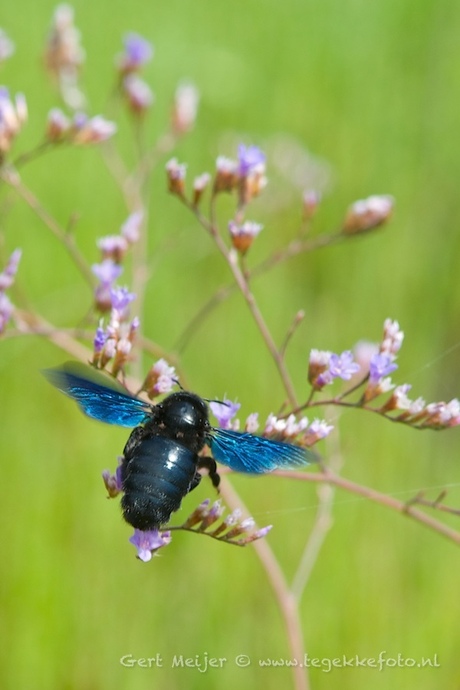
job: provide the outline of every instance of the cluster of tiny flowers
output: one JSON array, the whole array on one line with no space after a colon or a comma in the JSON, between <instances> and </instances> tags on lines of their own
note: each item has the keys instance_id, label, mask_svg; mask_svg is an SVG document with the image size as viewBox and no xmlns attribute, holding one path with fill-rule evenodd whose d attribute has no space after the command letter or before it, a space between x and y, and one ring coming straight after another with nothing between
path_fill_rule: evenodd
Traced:
<instances>
[{"instance_id":1,"label":"cluster of tiny flowers","mask_svg":"<svg viewBox=\"0 0 460 690\"><path fill-rule=\"evenodd\" d=\"M116 58L116 65L119 76L121 92L131 112L136 116L142 116L148 111L154 102L154 95L150 87L145 80L141 77L139 73L143 66L152 59L154 53L154 49L152 44L141 36L131 32L124 37L124 52Z\"/></svg>"},{"instance_id":2,"label":"cluster of tiny flowers","mask_svg":"<svg viewBox=\"0 0 460 690\"><path fill-rule=\"evenodd\" d=\"M400 330L398 322L387 319L384 324L384 332L380 348L373 345L366 345L366 354L362 345L360 344L360 356L361 364L355 361L353 353L349 350L345 351L340 354L314 349L310 353L308 373L308 379L314 390L320 390L338 378L347 381L360 371L364 371L364 375L367 382L364 398L367 401L389 390L393 387L387 376L398 368L395 361L405 334Z\"/></svg>"},{"instance_id":3,"label":"cluster of tiny flowers","mask_svg":"<svg viewBox=\"0 0 460 690\"><path fill-rule=\"evenodd\" d=\"M419 397L414 400L407 397L412 385L406 383L395 387L388 374L390 374L398 368L395 360L404 339L404 334L400 328L398 322L387 319L384 323L383 337L377 352L372 355L369 361L368 380L362 401L367 402L376 398L381 395L392 391L391 395L378 411L385 413L399 411L398 420L413 426L438 429L451 427L460 424L460 402L455 398L448 403L441 401L427 404L423 398Z\"/></svg>"},{"instance_id":4,"label":"cluster of tiny flowers","mask_svg":"<svg viewBox=\"0 0 460 690\"><path fill-rule=\"evenodd\" d=\"M129 248L139 240L141 227L144 220L144 212L140 210L131 214L120 228L120 234L104 236L97 241L97 245L101 252L103 260L111 259L115 263L120 264L124 258Z\"/></svg>"},{"instance_id":5,"label":"cluster of tiny flowers","mask_svg":"<svg viewBox=\"0 0 460 690\"><path fill-rule=\"evenodd\" d=\"M231 192L236 190L238 195L238 205L236 217L228 222L228 229L232 245L242 256L246 253L263 227L261 224L243 219L243 210L250 200L261 192L267 181L265 175L265 154L256 146L245 147L242 143L238 149L238 160L234 160L221 156L216 159L216 171L212 185L213 195L223 192ZM186 198L185 186L186 172L186 165L179 162L175 157L166 163L166 170L169 191L183 199ZM211 182L211 175L206 172L201 174L194 179L192 203L194 207L198 206L204 192ZM184 102L182 118L183 122L181 129L185 130L185 113L192 110L194 98L191 94L192 86L184 87ZM191 121L191 111L187 116L189 122L188 129ZM185 103L191 101L192 105Z\"/></svg>"},{"instance_id":6,"label":"cluster of tiny flowers","mask_svg":"<svg viewBox=\"0 0 460 690\"><path fill-rule=\"evenodd\" d=\"M27 103L24 95L20 93L16 95L14 101L11 99L9 91L6 87L0 86L0 162L5 155L10 149L13 141L20 131L22 127L27 120Z\"/></svg>"},{"instance_id":7,"label":"cluster of tiny flowers","mask_svg":"<svg viewBox=\"0 0 460 690\"><path fill-rule=\"evenodd\" d=\"M344 380L350 380L354 374L360 370L360 366L355 362L351 351L344 351L340 355L329 351L323 351L312 348L309 360L308 379L310 383L315 390L320 390L325 386L331 383L337 378Z\"/></svg>"},{"instance_id":8,"label":"cluster of tiny flowers","mask_svg":"<svg viewBox=\"0 0 460 690\"><path fill-rule=\"evenodd\" d=\"M406 383L395 387L390 376L398 367L396 360L404 339L404 334L396 320L385 319L382 339L379 345L366 342L359 342L355 349L356 362L351 351L346 351L339 355L328 351L312 350L310 355L308 377L310 383L315 391L321 390L337 378L349 380L360 371L362 375L361 382L350 390L365 384L360 404L364 405L383 395L391 392L390 396L377 410L383 414L400 411L397 420L420 428L433 428L438 429L451 427L460 424L460 403L456 398L447 403L442 401L427 404L422 397L412 400L407 396L412 386Z\"/></svg>"},{"instance_id":9,"label":"cluster of tiny flowers","mask_svg":"<svg viewBox=\"0 0 460 690\"><path fill-rule=\"evenodd\" d=\"M244 206L254 197L260 194L267 184L267 180L265 174L266 169L265 162L265 154L256 146L247 146L240 144L238 148L238 160L234 160L221 156L218 157L216 163L216 174L214 182L214 193L237 190L239 198L239 207Z\"/></svg>"},{"instance_id":10,"label":"cluster of tiny flowers","mask_svg":"<svg viewBox=\"0 0 460 690\"><path fill-rule=\"evenodd\" d=\"M106 119L100 115L89 117L83 112L78 112L71 118L67 117L61 109L57 108L53 108L48 114L46 129L46 137L50 142L59 143L64 142L77 145L96 144L105 141L114 135L117 130L116 124Z\"/></svg>"},{"instance_id":11,"label":"cluster of tiny flowers","mask_svg":"<svg viewBox=\"0 0 460 690\"><path fill-rule=\"evenodd\" d=\"M216 419L220 428L225 429L240 430L239 420L234 420L234 418L241 406L239 403L233 402L225 398L223 401L210 401L209 406L212 413Z\"/></svg>"},{"instance_id":12,"label":"cluster of tiny flowers","mask_svg":"<svg viewBox=\"0 0 460 690\"><path fill-rule=\"evenodd\" d=\"M112 296L115 282L121 275L123 271L121 264L129 248L139 240L141 227L144 220L144 212L140 210L131 214L122 226L118 235L110 235L102 237L96 242L101 254L101 263L92 265L92 271L97 278L99 282L95 290L95 305L97 310L104 313L111 310L114 306Z\"/></svg>"},{"instance_id":13,"label":"cluster of tiny flowers","mask_svg":"<svg viewBox=\"0 0 460 690\"><path fill-rule=\"evenodd\" d=\"M115 376L122 370L130 356L134 340L140 324L137 317L127 322L129 304L135 299L135 295L124 288L116 287L110 289L110 295L112 307L108 324L104 327L102 319L97 329L93 342L93 355L92 364L98 368L103 369L111 362L111 372Z\"/></svg>"},{"instance_id":14,"label":"cluster of tiny flowers","mask_svg":"<svg viewBox=\"0 0 460 690\"><path fill-rule=\"evenodd\" d=\"M264 437L274 440L288 442L303 447L309 447L318 441L326 437L332 431L333 427L322 420L316 419L311 424L305 416L299 420L292 414L286 418L277 418L274 414L269 414L262 433ZM240 408L240 404L226 399L221 402L210 402L210 408L212 413L217 420L219 427L223 429L240 430L240 421L234 418ZM259 429L258 413L252 413L247 418L244 425L244 431L254 434Z\"/></svg>"},{"instance_id":15,"label":"cluster of tiny flowers","mask_svg":"<svg viewBox=\"0 0 460 690\"><path fill-rule=\"evenodd\" d=\"M256 540L265 537L271 529L271 525L252 531L255 527L255 522L252 516L241 520L242 516L241 510L237 509L225 518L222 517L225 510L219 499L211 505L210 499L206 499L193 512L180 528L204 533L221 541L238 545L243 546Z\"/></svg>"},{"instance_id":16,"label":"cluster of tiny flowers","mask_svg":"<svg viewBox=\"0 0 460 690\"><path fill-rule=\"evenodd\" d=\"M145 392L151 400L162 394L169 393L177 382L177 378L175 368L171 366L162 358L153 364L146 377L142 385L141 390Z\"/></svg>"},{"instance_id":17,"label":"cluster of tiny flowers","mask_svg":"<svg viewBox=\"0 0 460 690\"><path fill-rule=\"evenodd\" d=\"M16 249L11 256L4 270L0 274L0 335L5 331L6 327L12 316L14 311L14 308L5 291L12 286L18 267L21 256L21 249Z\"/></svg>"},{"instance_id":18,"label":"cluster of tiny flowers","mask_svg":"<svg viewBox=\"0 0 460 690\"><path fill-rule=\"evenodd\" d=\"M372 355L369 364L369 379L364 394L364 400L368 401L394 388L394 385L388 376L398 368L398 366L395 361L403 342L404 334L400 328L399 323L388 318L384 323L383 335L378 352Z\"/></svg>"},{"instance_id":19,"label":"cluster of tiny flowers","mask_svg":"<svg viewBox=\"0 0 460 690\"><path fill-rule=\"evenodd\" d=\"M374 195L363 200L359 200L353 203L349 208L346 214L342 229L343 233L348 234L356 234L365 232L375 228L386 222L392 214L394 205L394 198L389 195Z\"/></svg>"},{"instance_id":20,"label":"cluster of tiny flowers","mask_svg":"<svg viewBox=\"0 0 460 690\"><path fill-rule=\"evenodd\" d=\"M130 215L122 226L118 235L104 236L97 241L97 245L101 253L101 262L92 266L92 271L98 280L95 290L95 307L101 313L110 312L109 323L105 326L101 318L93 342L93 365L103 370L110 361L112 374L116 376L123 368L130 356L134 339L139 327L139 319L136 317L129 322L129 306L135 298L134 293L129 292L128 288L114 285L124 270L121 263L130 246L138 241L144 217L143 211L137 211Z\"/></svg>"},{"instance_id":21,"label":"cluster of tiny flowers","mask_svg":"<svg viewBox=\"0 0 460 690\"><path fill-rule=\"evenodd\" d=\"M236 223L235 221L231 220L228 225L231 241L233 246L240 254L244 255L248 250L257 236L263 228L263 225L250 221L246 221L240 224Z\"/></svg>"},{"instance_id":22,"label":"cluster of tiny flowers","mask_svg":"<svg viewBox=\"0 0 460 690\"><path fill-rule=\"evenodd\" d=\"M48 69L55 77L59 84L63 98L67 105L74 110L85 106L85 98L78 86L78 78L81 66L85 58L85 54L80 42L81 38L80 31L74 26L74 11L72 7L66 4L60 4L54 14L45 50L45 62Z\"/></svg>"},{"instance_id":23,"label":"cluster of tiny flowers","mask_svg":"<svg viewBox=\"0 0 460 690\"><path fill-rule=\"evenodd\" d=\"M286 418L279 419L275 415L270 414L267 419L264 429L263 436L272 439L291 443L303 447L312 447L316 442L325 438L330 434L334 427L331 425L327 424L325 420L316 419L310 423L307 417L302 417L299 421L294 415L290 415Z\"/></svg>"},{"instance_id":24,"label":"cluster of tiny flowers","mask_svg":"<svg viewBox=\"0 0 460 690\"><path fill-rule=\"evenodd\" d=\"M238 508L225 518L223 518L224 508L219 500L210 505L210 500L206 498L192 513L178 529L203 533L220 541L240 546L244 546L258 539L265 537L271 529L271 525L255 530L255 522L252 517L241 520L241 512ZM171 530L161 531L157 529L144 531L136 529L128 541L136 547L138 558L145 562L151 560L153 554L161 548L169 544L171 540ZM110 498L118 496L123 490L121 478L121 465L120 463L114 476L106 469L102 474L103 480Z\"/></svg>"}]
</instances>

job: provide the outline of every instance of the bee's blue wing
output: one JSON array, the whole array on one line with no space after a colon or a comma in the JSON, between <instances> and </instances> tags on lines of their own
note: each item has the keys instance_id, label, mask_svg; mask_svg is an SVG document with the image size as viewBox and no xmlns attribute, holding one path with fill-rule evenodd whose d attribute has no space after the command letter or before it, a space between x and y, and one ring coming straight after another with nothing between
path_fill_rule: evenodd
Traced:
<instances>
[{"instance_id":1,"label":"bee's blue wing","mask_svg":"<svg viewBox=\"0 0 460 690\"><path fill-rule=\"evenodd\" d=\"M307 449L287 443L272 440L245 432L213 428L208 440L214 459L238 472L249 473L266 473L276 469L301 467L318 460L315 454Z\"/></svg>"},{"instance_id":2,"label":"bee's blue wing","mask_svg":"<svg viewBox=\"0 0 460 690\"><path fill-rule=\"evenodd\" d=\"M124 427L134 427L143 422L151 415L151 405L131 395L119 384L115 380L111 380L96 372L89 367L77 362L68 362L60 367L44 370L43 373L49 382L62 392L75 400L84 414L99 421Z\"/></svg>"}]
</instances>

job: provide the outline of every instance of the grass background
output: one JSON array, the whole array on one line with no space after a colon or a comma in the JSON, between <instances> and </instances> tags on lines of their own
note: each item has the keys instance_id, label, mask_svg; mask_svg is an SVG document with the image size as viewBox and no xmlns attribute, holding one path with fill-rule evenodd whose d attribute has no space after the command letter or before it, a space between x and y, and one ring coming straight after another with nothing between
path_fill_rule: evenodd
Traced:
<instances>
[{"instance_id":1,"label":"grass background","mask_svg":"<svg viewBox=\"0 0 460 690\"><path fill-rule=\"evenodd\" d=\"M292 343L288 361L299 393L304 385L309 348L346 349L362 338L378 340L385 317L397 318L407 334L396 380L412 382L414 396L447 400L459 394L459 159L460 71L458 49L460 5L450 0L321 0L207 2L202 0L155 3L99 0L73 3L87 54L83 80L94 113L104 111L113 76L113 58L127 29L137 31L155 42L156 57L145 72L158 98L148 133L152 139L163 130L175 84L186 76L198 85L202 95L199 124L175 152L194 175L212 167L217 154L232 155L235 140L257 143L268 151L269 192L255 203L251 215L266 226L249 259L255 263L294 234L299 217L301 192L275 172L275 144L307 149L330 166L330 183L316 224L321 232L337 227L349 202L373 193L392 193L397 199L395 218L385 231L293 261L257 281L255 291L278 343L300 307L308 314ZM259 668L259 659L289 656L280 613L253 549L237 550L189 535L177 535L162 557L145 566L135 559L115 503L106 501L98 472L114 465L127 433L89 422L45 384L37 372L66 358L46 341L30 338L3 341L0 349L2 480L0 532L2 548L0 681L3 688L112 689L177 688L290 687L290 670ZM345 494L337 494L333 524L300 607L307 651L311 657L376 657L383 649L390 657L438 657L439 668L312 670L312 688L409 688L459 688L457 593L459 552L451 543L398 515ZM189 318L222 281L224 270L209 241L187 212L165 193L162 164L153 178L149 244L155 260L144 321L145 333L171 350ZM448 501L458 505L458 432L419 433L359 414L344 414L338 421L346 463L344 475L405 500L421 489L453 485ZM282 389L241 299L235 295L204 323L181 358L191 388L204 396L238 396L246 413L258 408L263 416L278 406ZM74 210L79 214L77 238L89 261L96 261L95 237L117 231L127 214L120 194L95 149L62 151L34 162L24 170L23 179L63 224ZM19 285L40 312L60 326L74 326L85 313L92 297L63 250L27 208L3 194L1 219L2 254L23 246ZM41 54L54 4L23 0L0 9L0 24L17 43L17 54L2 67L1 82L27 95L31 118L15 150L26 150L40 139L46 114L59 100L42 72ZM275 523L270 542L289 579L293 575L318 504L315 487L279 479L235 477L234 483L260 524ZM171 669L173 655L203 655L228 658L222 670ZM160 669L122 668L120 656L153 657L158 653L164 661ZM211 493L205 482L184 504L184 514ZM134 156L126 122L117 138L127 158ZM251 666L239 670L233 661L237 654L249 654ZM222 220L232 211L222 202Z\"/></svg>"}]
</instances>

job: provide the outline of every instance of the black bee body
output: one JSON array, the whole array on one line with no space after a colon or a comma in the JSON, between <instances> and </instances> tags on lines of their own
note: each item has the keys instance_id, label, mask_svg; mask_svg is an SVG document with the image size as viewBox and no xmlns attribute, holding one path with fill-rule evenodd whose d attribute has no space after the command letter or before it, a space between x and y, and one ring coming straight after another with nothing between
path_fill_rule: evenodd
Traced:
<instances>
[{"instance_id":1,"label":"black bee body","mask_svg":"<svg viewBox=\"0 0 460 690\"><path fill-rule=\"evenodd\" d=\"M157 529L168 522L171 514L179 509L183 497L199 484L201 476L197 469L204 467L208 468L213 484L217 487L220 479L214 461L210 458L200 458L198 454L205 445L206 435L210 429L207 406L203 400L194 394L183 391L169 395L164 401L153 408L153 416L142 426L135 427L124 447L121 474L123 493L121 504L125 520L134 527L143 531Z\"/></svg>"},{"instance_id":2,"label":"black bee body","mask_svg":"<svg viewBox=\"0 0 460 690\"><path fill-rule=\"evenodd\" d=\"M158 530L168 522L171 514L179 509L182 499L199 484L201 477L199 470L206 469L214 486L218 487L220 480L215 460L238 472L257 474L270 472L279 468L302 467L317 458L310 450L287 443L227 428L219 428L210 426L208 408L205 401L197 395L183 390L169 395L160 403L153 405L131 394L117 382L81 364L71 362L44 372L48 380L58 389L75 400L83 412L89 417L107 423L133 429L124 449L119 477L123 494L121 503L125 520L140 531ZM210 449L212 456L200 454L205 445Z\"/></svg>"}]
</instances>

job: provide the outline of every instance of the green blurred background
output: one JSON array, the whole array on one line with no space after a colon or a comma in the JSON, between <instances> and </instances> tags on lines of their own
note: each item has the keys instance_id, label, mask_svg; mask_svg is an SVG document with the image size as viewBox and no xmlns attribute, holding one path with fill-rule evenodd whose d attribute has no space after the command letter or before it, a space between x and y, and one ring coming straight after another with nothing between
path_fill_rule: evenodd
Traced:
<instances>
[{"instance_id":1,"label":"green blurred background","mask_svg":"<svg viewBox=\"0 0 460 690\"><path fill-rule=\"evenodd\" d=\"M205 0L157 2L97 0L73 3L87 56L82 79L94 113L104 112L113 80L113 59L127 30L137 31L154 42L157 54L145 73L156 94L156 106L148 127L151 141L163 130L176 84L185 77L194 81L202 93L198 125L174 152L193 175L212 169L217 154L234 155L235 142L257 143L268 152L269 192L254 204L249 215L266 226L248 261L253 264L294 235L300 217L302 188L276 169L278 151L293 151L303 161L309 150L329 179L315 226L319 232L337 228L348 204L374 193L393 193L397 201L393 223L373 235L294 260L258 280L253 286L276 340L280 343L297 309L306 309L306 318L292 342L288 360L300 396L304 388L309 348L348 349L360 338L378 340L385 317L398 319L407 335L394 380L413 383L414 397L449 400L459 394L460 344L458 272L460 204L458 189L460 158L460 4L450 0L310 0L209 2ZM254 549L239 550L191 535L178 534L163 555L146 565L136 560L116 504L105 500L99 471L115 465L127 433L90 422L46 384L38 372L67 358L43 339L5 340L0 346L2 438L0 684L2 688L118 689L177 688L291 687L290 670L258 668L259 659L290 657L281 615ZM334 524L319 557L301 605L305 647L311 657L398 657L437 657L440 668L341 669L311 672L312 688L460 688L458 649L458 547L408 519L352 496L338 492L333 511ZM193 218L166 193L162 160L152 186L149 246L154 259L144 324L146 334L170 351L192 315L222 282L226 269ZM432 499L443 486L451 486L447 503L459 505L458 430L440 434L411 431L362 413L337 415L334 409L328 413L339 428L346 476L404 500L425 488ZM283 394L275 370L239 296L233 296L203 323L180 360L191 388L202 395L239 397L244 414L257 408L263 417L278 406ZM25 167L22 178L61 222L78 213L77 239L89 262L97 260L95 237L117 232L128 211L96 148L56 152ZM84 317L92 297L66 253L35 216L9 193L2 196L2 256L21 246L20 286L40 312L56 324L72 327ZM31 118L14 150L23 152L40 140L47 111L60 102L42 68L42 51L55 4L22 0L1 6L0 24L16 43L16 54L2 67L0 82L27 95ZM274 523L269 541L289 580L293 576L319 502L314 485L280 479L236 477L232 480L260 524ZM229 659L222 670L171 669L173 655L207 655ZM122 668L120 656L153 657L163 657L161 669ZM212 491L206 482L184 502L183 516ZM134 151L125 122L117 139L129 160ZM235 655L246 654L253 660L249 668L236 668ZM229 201L222 201L222 219L232 212Z\"/></svg>"}]
</instances>

